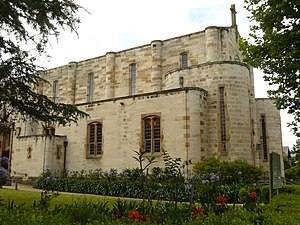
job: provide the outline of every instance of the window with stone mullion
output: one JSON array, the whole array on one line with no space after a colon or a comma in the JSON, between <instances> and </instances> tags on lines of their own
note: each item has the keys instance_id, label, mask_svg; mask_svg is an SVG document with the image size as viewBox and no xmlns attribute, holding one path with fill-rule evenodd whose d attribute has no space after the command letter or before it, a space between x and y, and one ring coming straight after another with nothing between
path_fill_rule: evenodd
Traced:
<instances>
[{"instance_id":1,"label":"window with stone mullion","mask_svg":"<svg viewBox=\"0 0 300 225\"><path fill-rule=\"evenodd\" d=\"M95 124L90 124L89 127L89 142L88 144L89 148L89 156L96 156L102 154L102 125L101 123L97 123Z\"/></svg>"},{"instance_id":2,"label":"window with stone mullion","mask_svg":"<svg viewBox=\"0 0 300 225\"><path fill-rule=\"evenodd\" d=\"M160 152L161 143L160 124L160 118L158 117L148 117L144 119L144 149L145 147L144 151L147 153L151 153Z\"/></svg>"}]
</instances>

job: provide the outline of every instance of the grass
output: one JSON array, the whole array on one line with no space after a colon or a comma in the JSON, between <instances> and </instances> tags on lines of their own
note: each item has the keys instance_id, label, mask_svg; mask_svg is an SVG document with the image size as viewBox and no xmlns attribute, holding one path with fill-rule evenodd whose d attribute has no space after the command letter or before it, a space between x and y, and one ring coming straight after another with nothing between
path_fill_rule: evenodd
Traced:
<instances>
[{"instance_id":1,"label":"grass","mask_svg":"<svg viewBox=\"0 0 300 225\"><path fill-rule=\"evenodd\" d=\"M23 205L21 204L31 205L35 202L38 202L41 198L41 192L31 191L18 190L6 189L0 189L0 199L3 199L2 204L7 204L13 200L15 205ZM88 202L86 203L93 202L104 202L108 201L109 202L109 206L111 206L116 202L118 198L117 197L113 197L101 196L84 194L68 193L59 193L59 196L52 199L51 202L51 206L63 204L68 204L76 202Z\"/></svg>"}]
</instances>

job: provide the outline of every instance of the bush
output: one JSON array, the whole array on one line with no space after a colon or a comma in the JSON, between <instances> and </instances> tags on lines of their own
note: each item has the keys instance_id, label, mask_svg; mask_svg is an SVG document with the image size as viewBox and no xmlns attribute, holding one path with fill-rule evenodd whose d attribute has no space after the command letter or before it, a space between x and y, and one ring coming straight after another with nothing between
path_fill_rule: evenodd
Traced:
<instances>
[{"instance_id":1,"label":"bush","mask_svg":"<svg viewBox=\"0 0 300 225\"><path fill-rule=\"evenodd\" d=\"M300 165L296 165L298 166L289 167L291 168L285 170L285 177L288 179L296 180L300 180Z\"/></svg>"},{"instance_id":2,"label":"bush","mask_svg":"<svg viewBox=\"0 0 300 225\"><path fill-rule=\"evenodd\" d=\"M246 185L251 184L258 182L262 173L262 169L254 165L249 164L245 161L241 160L236 160L231 162L225 161L220 161L217 157L212 156L203 160L199 162L193 167L193 171L196 176L199 175L205 178L209 177L212 172L219 177L220 181L224 184L242 183Z\"/></svg>"}]
</instances>

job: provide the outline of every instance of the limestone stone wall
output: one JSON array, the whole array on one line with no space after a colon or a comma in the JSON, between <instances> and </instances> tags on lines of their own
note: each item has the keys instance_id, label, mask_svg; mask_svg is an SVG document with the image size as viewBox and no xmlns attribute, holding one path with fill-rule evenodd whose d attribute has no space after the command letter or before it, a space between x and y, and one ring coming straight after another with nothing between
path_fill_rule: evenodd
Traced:
<instances>
[{"instance_id":1,"label":"limestone stone wall","mask_svg":"<svg viewBox=\"0 0 300 225\"><path fill-rule=\"evenodd\" d=\"M258 121L257 132L259 135L259 140L258 145L256 151L258 160L257 164L263 166L264 171L268 171L269 167L269 155L271 152L275 152L281 155L281 161L282 177L284 177L284 171L282 153L282 145L281 124L280 113L275 107L274 102L270 99L262 98L258 98L260 99L256 99L256 113ZM268 160L264 160L263 157L262 131L261 124L261 115L265 116L266 130L267 146L268 156Z\"/></svg>"},{"instance_id":2,"label":"limestone stone wall","mask_svg":"<svg viewBox=\"0 0 300 225\"><path fill-rule=\"evenodd\" d=\"M63 153L64 149L63 144L65 137L52 136L36 135L31 135L29 136L19 136L14 142L12 154L11 165L11 169L12 173L16 172L16 175L21 174L27 174L27 176L36 177L40 175L44 171L48 169L57 170L63 170ZM58 148L60 150L58 153Z\"/></svg>"},{"instance_id":3,"label":"limestone stone wall","mask_svg":"<svg viewBox=\"0 0 300 225\"><path fill-rule=\"evenodd\" d=\"M251 139L252 135L251 128L251 106L249 103L251 97L250 94L251 85L249 81L250 77L249 67L242 63L229 61L218 61L220 62L207 63L201 64L190 68L186 70L179 70L166 74L166 88L177 88L179 77L184 77L184 86L190 87L199 86L208 91L207 103L208 107L207 112L207 124L208 122L207 133L208 151L209 155L216 154L221 154L223 158L227 160L244 159L251 163L255 162L253 161ZM226 107L226 122L227 144L227 152L221 152L220 133L220 120L219 97L219 86L225 87Z\"/></svg>"},{"instance_id":4,"label":"limestone stone wall","mask_svg":"<svg viewBox=\"0 0 300 225\"><path fill-rule=\"evenodd\" d=\"M88 170L101 168L105 170L112 168L116 168L120 169L138 166L137 162L132 158L134 151L138 151L141 147L142 116L146 115L157 114L161 116L161 130L162 148L167 151L173 157L181 157L183 160L190 159L194 162L200 161L205 154L206 144L205 132L206 126L205 122L206 108L206 92L200 89L175 89L175 90L156 92L152 94L141 95L133 98L121 98L114 101L102 101L88 106L85 105L78 107L90 114L90 119L79 121L78 126L64 127L58 127L56 131L59 134L68 134L67 169L72 170L79 170L83 169ZM87 128L87 124L94 120L101 121L103 128L103 154L101 157L91 158L86 158ZM154 166L163 166L163 161L161 153L155 155L159 162Z\"/></svg>"},{"instance_id":5,"label":"limestone stone wall","mask_svg":"<svg viewBox=\"0 0 300 225\"><path fill-rule=\"evenodd\" d=\"M95 101L109 98L127 96L130 94L129 67L134 62L137 66L137 94L163 90L167 89L165 82L165 75L181 67L181 53L188 53L188 66L194 66L208 62L225 60L232 61L236 61L240 59L235 38L235 29L228 27L209 27L204 31L178 37L162 41L159 40L153 41L149 44L118 52L109 52L104 56L94 58L79 62L71 62L67 65L46 71L43 76L50 83L43 86L43 93L49 97L53 97L53 82L57 79L59 86L59 93L58 91L59 102L64 102L74 104L78 104L87 103L88 87L88 74L94 73L94 83L95 87L94 96ZM202 86L200 82L194 86Z\"/></svg>"}]
</instances>

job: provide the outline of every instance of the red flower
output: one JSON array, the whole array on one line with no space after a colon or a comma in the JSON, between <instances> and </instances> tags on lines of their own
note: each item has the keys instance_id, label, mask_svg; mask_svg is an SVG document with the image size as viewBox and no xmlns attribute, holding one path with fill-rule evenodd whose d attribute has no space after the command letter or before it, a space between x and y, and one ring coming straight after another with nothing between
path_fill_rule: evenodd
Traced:
<instances>
[{"instance_id":1,"label":"red flower","mask_svg":"<svg viewBox=\"0 0 300 225\"><path fill-rule=\"evenodd\" d=\"M134 210L132 210L129 214L128 216L130 220L131 219L138 221L146 221L148 220L148 216L145 216L139 215L138 211Z\"/></svg>"},{"instance_id":2,"label":"red flower","mask_svg":"<svg viewBox=\"0 0 300 225\"><path fill-rule=\"evenodd\" d=\"M223 198L220 194L217 199L218 203L219 203L223 202Z\"/></svg>"},{"instance_id":3,"label":"red flower","mask_svg":"<svg viewBox=\"0 0 300 225\"><path fill-rule=\"evenodd\" d=\"M133 219L138 220L140 216L139 215L138 211L134 210L133 210L129 213L129 217L128 215L129 219Z\"/></svg>"},{"instance_id":4,"label":"red flower","mask_svg":"<svg viewBox=\"0 0 300 225\"><path fill-rule=\"evenodd\" d=\"M199 215L200 216L202 216L202 210L203 212L202 208L195 208L193 212L193 216L195 217Z\"/></svg>"},{"instance_id":5,"label":"red flower","mask_svg":"<svg viewBox=\"0 0 300 225\"><path fill-rule=\"evenodd\" d=\"M222 204L223 205L227 202L227 198L223 197L224 196L219 195L217 199L217 202Z\"/></svg>"},{"instance_id":6,"label":"red flower","mask_svg":"<svg viewBox=\"0 0 300 225\"><path fill-rule=\"evenodd\" d=\"M256 192L252 191L251 193L251 197L252 201L255 201L256 196Z\"/></svg>"},{"instance_id":7,"label":"red flower","mask_svg":"<svg viewBox=\"0 0 300 225\"><path fill-rule=\"evenodd\" d=\"M147 221L148 220L148 216L139 216L139 220L142 221Z\"/></svg>"},{"instance_id":8,"label":"red flower","mask_svg":"<svg viewBox=\"0 0 300 225\"><path fill-rule=\"evenodd\" d=\"M227 202L227 198L223 198L223 197L224 196L220 195L218 197L218 203L226 204L225 203Z\"/></svg>"},{"instance_id":9,"label":"red flower","mask_svg":"<svg viewBox=\"0 0 300 225\"><path fill-rule=\"evenodd\" d=\"M115 216L120 219L122 218L122 213L118 210L117 209L114 213Z\"/></svg>"}]
</instances>

